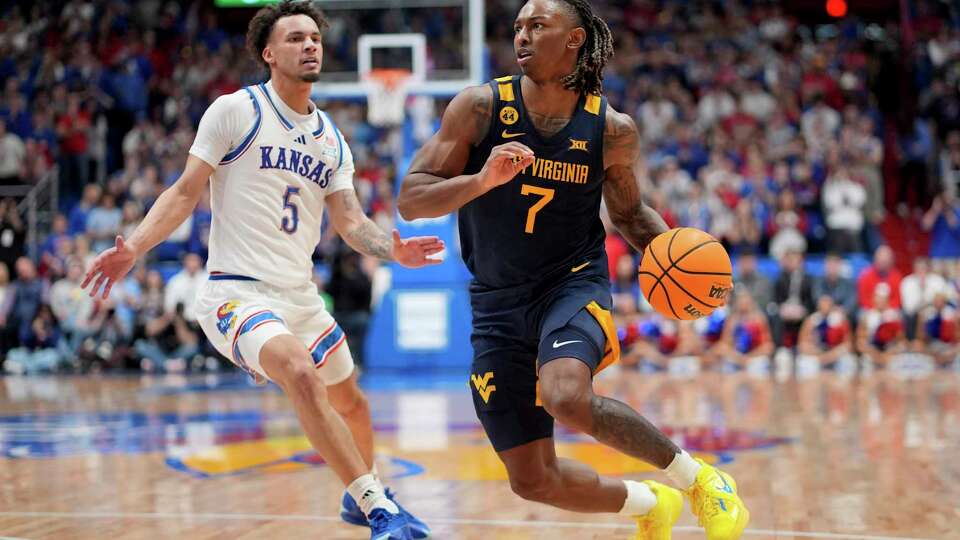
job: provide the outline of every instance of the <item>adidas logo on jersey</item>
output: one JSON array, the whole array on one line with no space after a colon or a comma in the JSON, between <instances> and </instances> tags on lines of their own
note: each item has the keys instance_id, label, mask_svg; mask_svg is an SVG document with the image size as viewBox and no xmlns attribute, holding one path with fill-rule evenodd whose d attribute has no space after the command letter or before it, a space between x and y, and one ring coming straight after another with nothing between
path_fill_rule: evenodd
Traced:
<instances>
[{"instance_id":1,"label":"adidas logo on jersey","mask_svg":"<svg viewBox=\"0 0 960 540\"><path fill-rule=\"evenodd\" d=\"M304 145L306 144L306 140L305 135L302 134L300 135L294 139L294 141L300 144Z\"/></svg>"}]
</instances>

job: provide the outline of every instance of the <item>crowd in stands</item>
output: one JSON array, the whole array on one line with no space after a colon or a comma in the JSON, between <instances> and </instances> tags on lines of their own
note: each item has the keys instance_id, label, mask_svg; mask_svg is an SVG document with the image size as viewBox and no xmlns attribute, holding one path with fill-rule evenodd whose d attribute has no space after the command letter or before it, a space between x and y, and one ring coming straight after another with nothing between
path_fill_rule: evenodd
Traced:
<instances>
[{"instance_id":1,"label":"crowd in stands","mask_svg":"<svg viewBox=\"0 0 960 540\"><path fill-rule=\"evenodd\" d=\"M643 193L669 225L702 228L720 239L736 259L737 295L728 309L690 326L652 317L636 282L637 254L611 229L607 242L618 323L633 362L679 351L740 360L781 347L809 350L837 342L835 324L845 320L850 349L872 354L877 339L897 318L902 326L893 341L908 349L931 339L932 320L952 321L960 274L960 17L939 2L917 1L910 41L896 23L870 26L854 18L818 28L800 25L775 2L695 2L653 0L595 3L613 30L617 51L603 83L612 106L635 117L645 143ZM118 234L129 234L162 191L178 177L200 117L212 99L263 78L243 46L242 28L229 33L217 18L223 14L202 1L9 3L0 12L0 185L36 184L56 166L61 205L34 258L27 257L24 223L13 200L0 200L0 351L6 351L6 369L189 369L215 366L192 312L192 293L206 277L203 269L210 218L209 201L203 200L191 217L104 301L87 297L78 287L86 266ZM385 228L392 223L397 129L369 125L362 102L322 102L350 143L357 164L356 189L368 212ZM376 263L351 254L328 230L315 256L318 286L326 290L336 318L362 332L370 306ZM326 36L325 68L350 68L355 55L350 30L359 24L391 31L414 29L429 33L431 63L444 68L461 64L457 34L462 28L447 10L418 10L405 20L334 20ZM879 227L890 211L917 217L930 233L930 262L917 260L915 271L901 282ZM517 72L510 25L517 2L486 1L490 76ZM896 56L911 52L907 94L914 97L914 107L901 107L903 79ZM851 276L849 253L875 254L872 267ZM782 270L771 274L761 262L773 259Z\"/></svg>"}]
</instances>

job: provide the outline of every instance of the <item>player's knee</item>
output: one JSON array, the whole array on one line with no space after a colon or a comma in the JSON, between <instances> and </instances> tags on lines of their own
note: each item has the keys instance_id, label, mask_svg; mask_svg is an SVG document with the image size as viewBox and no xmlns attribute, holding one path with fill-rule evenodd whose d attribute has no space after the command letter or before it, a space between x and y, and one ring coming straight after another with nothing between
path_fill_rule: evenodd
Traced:
<instances>
[{"instance_id":1,"label":"player's knee","mask_svg":"<svg viewBox=\"0 0 960 540\"><path fill-rule=\"evenodd\" d=\"M570 381L560 381L541 387L541 400L546 411L559 421L571 427L580 428L589 419L589 411L592 392L589 388L584 389L580 384Z\"/></svg>"},{"instance_id":2,"label":"player's knee","mask_svg":"<svg viewBox=\"0 0 960 540\"><path fill-rule=\"evenodd\" d=\"M539 469L534 469L521 472L516 472L511 471L509 478L512 491L518 496L526 500L536 502L546 503L551 501L556 487L556 483L553 477L547 471Z\"/></svg>"},{"instance_id":3,"label":"player's knee","mask_svg":"<svg viewBox=\"0 0 960 540\"><path fill-rule=\"evenodd\" d=\"M317 394L325 394L325 387L315 368L312 359L306 351L291 347L280 350L272 351L272 358L261 360L265 365L269 365L268 373L274 381L286 391L312 395Z\"/></svg>"},{"instance_id":4,"label":"player's knee","mask_svg":"<svg viewBox=\"0 0 960 540\"><path fill-rule=\"evenodd\" d=\"M369 416L369 403L365 395L357 387L354 390L345 396L336 400L333 404L336 411L343 417L360 416Z\"/></svg>"}]
</instances>

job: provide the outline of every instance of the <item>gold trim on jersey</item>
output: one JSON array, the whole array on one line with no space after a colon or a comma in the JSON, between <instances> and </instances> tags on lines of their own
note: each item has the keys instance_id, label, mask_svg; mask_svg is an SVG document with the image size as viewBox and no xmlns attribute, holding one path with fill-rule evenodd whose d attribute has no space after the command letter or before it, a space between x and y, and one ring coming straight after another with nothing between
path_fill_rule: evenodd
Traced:
<instances>
[{"instance_id":1,"label":"gold trim on jersey","mask_svg":"<svg viewBox=\"0 0 960 540\"><path fill-rule=\"evenodd\" d=\"M511 102L515 100L515 97L513 88L512 81L500 83L498 85L500 100L506 102Z\"/></svg>"},{"instance_id":2,"label":"gold trim on jersey","mask_svg":"<svg viewBox=\"0 0 960 540\"><path fill-rule=\"evenodd\" d=\"M585 102L584 109L588 112L595 115L599 115L600 108L602 100L601 95L591 94L587 94Z\"/></svg>"}]
</instances>

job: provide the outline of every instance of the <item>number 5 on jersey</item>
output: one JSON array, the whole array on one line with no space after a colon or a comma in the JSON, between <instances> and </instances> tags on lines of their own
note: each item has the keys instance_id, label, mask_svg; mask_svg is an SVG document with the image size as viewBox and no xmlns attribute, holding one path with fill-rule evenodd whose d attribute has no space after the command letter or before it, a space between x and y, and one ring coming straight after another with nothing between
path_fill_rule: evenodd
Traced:
<instances>
[{"instance_id":1,"label":"number 5 on jersey","mask_svg":"<svg viewBox=\"0 0 960 540\"><path fill-rule=\"evenodd\" d=\"M555 189L543 188L526 184L522 184L521 191L521 195L538 195L542 198L534 204L528 211L525 227L525 233L529 234L533 234L535 225L536 215L542 209L554 198Z\"/></svg>"},{"instance_id":2,"label":"number 5 on jersey","mask_svg":"<svg viewBox=\"0 0 960 540\"><path fill-rule=\"evenodd\" d=\"M297 205L290 200L293 195L299 195L300 187L288 186L283 198L283 207L285 212L288 208L291 212L289 217L285 215L282 219L280 225L281 230L289 234L295 233L298 227L299 222L298 209Z\"/></svg>"}]
</instances>

